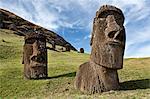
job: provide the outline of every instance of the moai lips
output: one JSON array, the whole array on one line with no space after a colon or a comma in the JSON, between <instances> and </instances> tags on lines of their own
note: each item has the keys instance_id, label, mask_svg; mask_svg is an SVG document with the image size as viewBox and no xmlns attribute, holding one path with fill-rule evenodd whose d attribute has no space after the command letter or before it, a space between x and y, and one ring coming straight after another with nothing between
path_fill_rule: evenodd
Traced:
<instances>
[{"instance_id":1,"label":"moai lips","mask_svg":"<svg viewBox=\"0 0 150 99\"><path fill-rule=\"evenodd\" d=\"M23 56L24 70L24 74L26 78L31 79L43 78L47 77L47 53L46 44L46 40L45 36L41 35L43 34L35 33L29 33L31 34L27 34L25 37L24 51Z\"/></svg>"},{"instance_id":2,"label":"moai lips","mask_svg":"<svg viewBox=\"0 0 150 99\"><path fill-rule=\"evenodd\" d=\"M99 93L112 90L118 90L119 88L119 80L117 70L123 68L123 58L125 46L125 30L123 25L124 19L124 18L123 14L121 10L113 6L107 5L103 5L97 12L93 22L93 27L92 36L90 44L92 48L91 54L90 57L90 61L82 64L80 65L79 70L76 75L75 82L75 88L85 93L91 93L89 94Z\"/></svg>"}]
</instances>

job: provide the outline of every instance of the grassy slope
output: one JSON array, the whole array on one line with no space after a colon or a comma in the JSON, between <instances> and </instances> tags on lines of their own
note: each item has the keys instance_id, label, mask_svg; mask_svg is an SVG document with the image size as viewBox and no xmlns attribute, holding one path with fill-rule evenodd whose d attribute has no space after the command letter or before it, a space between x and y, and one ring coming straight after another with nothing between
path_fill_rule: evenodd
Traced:
<instances>
[{"instance_id":1,"label":"grassy slope","mask_svg":"<svg viewBox=\"0 0 150 99\"><path fill-rule=\"evenodd\" d=\"M150 98L150 58L136 59L126 59L124 63L124 69L120 70L119 72L119 76L121 84L122 90L120 91L113 91L102 93L103 94L88 95L80 93L79 91L74 89L73 85L73 81L75 76L75 73L78 68L78 66L84 62L88 61L90 55L86 54L82 54L74 52L60 52L48 51L48 72L49 78L45 80L25 80L23 77L23 65L21 64L23 39L24 38L11 34L13 32L5 30L5 32L0 31L0 97L11 97L32 98L30 97L37 98L43 97L48 98L65 98L63 99L70 98L105 98L103 99L109 98L111 99L116 98L120 99L124 98L127 99L132 98L130 99L138 98L136 99L146 98L146 99ZM7 42L1 42L3 38Z\"/></svg>"}]
</instances>

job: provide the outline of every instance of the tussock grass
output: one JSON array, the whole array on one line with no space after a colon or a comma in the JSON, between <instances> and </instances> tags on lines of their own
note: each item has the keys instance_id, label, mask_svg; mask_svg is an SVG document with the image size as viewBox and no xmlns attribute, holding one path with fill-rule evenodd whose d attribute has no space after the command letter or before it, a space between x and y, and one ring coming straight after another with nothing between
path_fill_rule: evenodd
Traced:
<instances>
[{"instance_id":1,"label":"tussock grass","mask_svg":"<svg viewBox=\"0 0 150 99\"><path fill-rule=\"evenodd\" d=\"M149 99L150 97L150 58L139 58L125 59L124 63L124 67L123 69L118 71L121 84L121 90L119 91L115 91L105 92L101 94L90 95L84 94L75 89L74 88L73 84L74 82L74 78L79 65L89 60L89 54L83 54L75 52L60 52L52 51L48 50L48 76L50 76L46 79L36 80L28 80L24 79L23 74L23 65L21 64L22 60L22 46L24 42L23 37L21 37L14 35L12 31L5 30L1 30L0 33L0 97L3 98L29 98L38 99L45 98L50 99L48 98L57 99L65 99L67 98L72 99L76 98L77 99L83 98L84 99L91 99L95 98L100 99L98 98L105 99L142 99L140 98ZM5 42L1 41L5 39Z\"/></svg>"}]
</instances>

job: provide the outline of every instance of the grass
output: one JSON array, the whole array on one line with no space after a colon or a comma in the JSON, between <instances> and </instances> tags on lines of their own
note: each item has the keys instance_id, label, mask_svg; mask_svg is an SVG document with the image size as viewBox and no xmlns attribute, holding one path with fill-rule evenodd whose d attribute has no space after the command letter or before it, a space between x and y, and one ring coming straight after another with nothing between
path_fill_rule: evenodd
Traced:
<instances>
[{"instance_id":1,"label":"grass","mask_svg":"<svg viewBox=\"0 0 150 99\"><path fill-rule=\"evenodd\" d=\"M92 95L84 94L74 88L73 84L74 82L74 78L79 65L89 60L89 54L83 54L75 52L60 52L52 51L48 50L48 78L44 80L28 80L24 79L23 74L23 65L21 64L22 60L22 46L24 42L23 37L20 37L13 34L12 31L4 30L0 30L0 97L3 98L31 98L36 99L40 98L65 99L67 98L72 99L82 99L80 98L87 99L99 98L106 99L142 99L140 98L149 99L150 97L150 58L125 59L124 64L124 68L117 73L119 73L119 77L121 84L121 90L119 91L114 91L106 92L99 94Z\"/></svg>"}]
</instances>

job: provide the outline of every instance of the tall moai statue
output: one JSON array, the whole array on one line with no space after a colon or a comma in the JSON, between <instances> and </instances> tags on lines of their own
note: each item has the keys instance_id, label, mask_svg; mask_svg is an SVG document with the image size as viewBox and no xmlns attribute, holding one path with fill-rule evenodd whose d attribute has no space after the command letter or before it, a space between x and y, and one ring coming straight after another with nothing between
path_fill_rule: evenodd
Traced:
<instances>
[{"instance_id":1,"label":"tall moai statue","mask_svg":"<svg viewBox=\"0 0 150 99\"><path fill-rule=\"evenodd\" d=\"M125 29L123 25L124 21L124 16L121 10L113 6L109 5L103 5L96 13L96 17L94 18L92 35L90 44L92 48L91 54L90 57L90 61L82 64L80 65L79 70L76 75L75 82L75 88L76 88L83 92L92 94L97 93L99 93L111 90L118 90L119 88L119 80L117 70L123 68L123 60L125 45L126 36L125 35Z\"/></svg>"},{"instance_id":2,"label":"tall moai statue","mask_svg":"<svg viewBox=\"0 0 150 99\"><path fill-rule=\"evenodd\" d=\"M25 43L23 47L23 58L24 70L24 74L25 78L30 79L46 78L48 74L47 73L47 56L46 41L46 37L44 36L40 33L31 32L33 33L28 33L25 37Z\"/></svg>"}]
</instances>

